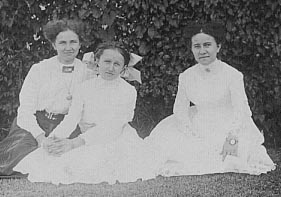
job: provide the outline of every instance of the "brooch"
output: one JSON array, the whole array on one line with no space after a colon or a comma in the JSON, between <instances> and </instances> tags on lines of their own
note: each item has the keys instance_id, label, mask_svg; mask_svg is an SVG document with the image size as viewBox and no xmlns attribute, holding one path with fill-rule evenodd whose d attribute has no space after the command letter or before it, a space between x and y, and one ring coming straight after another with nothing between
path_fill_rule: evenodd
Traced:
<instances>
[{"instance_id":1,"label":"brooch","mask_svg":"<svg viewBox=\"0 0 281 197\"><path fill-rule=\"evenodd\" d=\"M74 66L63 66L62 68L62 72L65 73L70 73L74 70Z\"/></svg>"},{"instance_id":2,"label":"brooch","mask_svg":"<svg viewBox=\"0 0 281 197\"><path fill-rule=\"evenodd\" d=\"M238 143L238 140L234 139L230 139L229 142L230 145L234 145Z\"/></svg>"}]
</instances>

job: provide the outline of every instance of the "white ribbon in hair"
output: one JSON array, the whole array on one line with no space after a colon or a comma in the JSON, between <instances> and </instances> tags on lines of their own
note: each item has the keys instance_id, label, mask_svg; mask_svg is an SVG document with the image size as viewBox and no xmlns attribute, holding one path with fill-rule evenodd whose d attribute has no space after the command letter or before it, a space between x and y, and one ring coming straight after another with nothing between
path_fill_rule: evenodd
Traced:
<instances>
[{"instance_id":1,"label":"white ribbon in hair","mask_svg":"<svg viewBox=\"0 0 281 197\"><path fill-rule=\"evenodd\" d=\"M125 78L125 79L130 81L134 81L134 80L139 82L140 84L141 82L141 75L140 71L134 68L134 65L138 63L142 58L142 57L137 55L133 53L130 53L130 60L127 66L126 65L124 69L121 73L121 77Z\"/></svg>"},{"instance_id":2,"label":"white ribbon in hair","mask_svg":"<svg viewBox=\"0 0 281 197\"><path fill-rule=\"evenodd\" d=\"M86 53L83 55L82 62L86 64L88 69L90 69L96 76L98 73L98 67L95 61L94 54L93 52L89 52L87 53Z\"/></svg>"},{"instance_id":3,"label":"white ribbon in hair","mask_svg":"<svg viewBox=\"0 0 281 197\"><path fill-rule=\"evenodd\" d=\"M137 55L133 53L130 53L130 60L127 66L125 66L125 67L121 73L120 76L126 79L126 80L133 81L135 80L141 83L141 75L140 71L134 68L134 65L138 63L142 58L142 57ZM83 57L82 62L86 63L88 68L93 69L97 69L97 65L95 62L94 53L92 52L87 52L89 53L85 53Z\"/></svg>"}]
</instances>

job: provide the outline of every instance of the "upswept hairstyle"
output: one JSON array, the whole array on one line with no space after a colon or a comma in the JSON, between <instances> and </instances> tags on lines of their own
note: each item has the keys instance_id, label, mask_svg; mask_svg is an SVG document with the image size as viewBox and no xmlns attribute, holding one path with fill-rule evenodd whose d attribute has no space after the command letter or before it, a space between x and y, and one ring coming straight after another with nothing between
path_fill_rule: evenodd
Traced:
<instances>
[{"instance_id":1,"label":"upswept hairstyle","mask_svg":"<svg viewBox=\"0 0 281 197\"><path fill-rule=\"evenodd\" d=\"M82 22L77 20L65 19L61 19L63 20L54 20L50 21L43 27L43 31L45 38L49 40L53 44L56 40L57 35L61 32L63 32L69 30L73 31L74 32L78 35L80 43L82 43L84 40L84 36L85 28Z\"/></svg>"},{"instance_id":2,"label":"upswept hairstyle","mask_svg":"<svg viewBox=\"0 0 281 197\"><path fill-rule=\"evenodd\" d=\"M129 64L130 58L130 54L128 50L127 49L124 44L123 44L119 42L112 41L108 42L104 42L99 44L96 49L94 53L95 57L95 59L99 59L102 54L103 54L104 50L109 49L114 49L119 51L120 53L124 58L124 66L127 66Z\"/></svg>"},{"instance_id":3,"label":"upswept hairstyle","mask_svg":"<svg viewBox=\"0 0 281 197\"><path fill-rule=\"evenodd\" d=\"M199 33L204 33L214 37L215 40L217 44L223 44L223 43L225 40L226 34L226 30L225 25L221 22L217 21L213 21L211 22L203 23L193 22L189 23L189 24L186 29L185 34L190 40L194 35L195 35Z\"/></svg>"}]
</instances>

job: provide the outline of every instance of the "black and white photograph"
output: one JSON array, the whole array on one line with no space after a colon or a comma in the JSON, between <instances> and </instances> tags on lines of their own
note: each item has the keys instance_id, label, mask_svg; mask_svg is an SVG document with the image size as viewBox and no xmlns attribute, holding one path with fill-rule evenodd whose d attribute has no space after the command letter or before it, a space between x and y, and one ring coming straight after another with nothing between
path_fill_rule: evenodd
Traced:
<instances>
[{"instance_id":1,"label":"black and white photograph","mask_svg":"<svg viewBox=\"0 0 281 197\"><path fill-rule=\"evenodd\" d=\"M281 0L59 0L0 0L0 196L7 197L87 197L190 197L277 197L281 195Z\"/></svg>"}]
</instances>

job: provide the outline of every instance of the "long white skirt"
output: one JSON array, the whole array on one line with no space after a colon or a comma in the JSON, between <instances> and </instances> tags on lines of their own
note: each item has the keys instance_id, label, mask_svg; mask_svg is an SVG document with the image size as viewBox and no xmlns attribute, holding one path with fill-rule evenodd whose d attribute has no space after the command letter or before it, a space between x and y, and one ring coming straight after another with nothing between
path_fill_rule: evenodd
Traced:
<instances>
[{"instance_id":1,"label":"long white skirt","mask_svg":"<svg viewBox=\"0 0 281 197\"><path fill-rule=\"evenodd\" d=\"M253 174L258 175L275 169L275 165L268 155L264 146L263 147L264 138L250 117L244 121L243 125L244 125L243 131L240 132L238 138L238 156L233 156L227 155L224 161L221 154L224 142L230 130L232 115L230 114L214 112L209 112L203 111L203 113L195 113L192 121L191 130L183 132L180 125L181 124L174 114L161 121L153 130L149 136L144 141L150 146L154 146L154 149L164 162L158 169L157 173L165 176L186 175L198 175L214 173L232 172Z\"/></svg>"},{"instance_id":2,"label":"long white skirt","mask_svg":"<svg viewBox=\"0 0 281 197\"><path fill-rule=\"evenodd\" d=\"M59 157L50 156L43 148L40 148L31 153L20 162L15 168L15 170L25 173L29 173L28 179L33 182L50 182L56 184L60 183L67 184L80 182L81 183L94 183L107 182L111 184L115 183L116 181L123 182L132 182L141 179L145 180L146 179L154 178L157 174L155 170L159 165L159 160L151 150L137 134L135 130L128 125L124 129L122 135L112 141L96 145L84 146L72 150Z\"/></svg>"}]
</instances>

